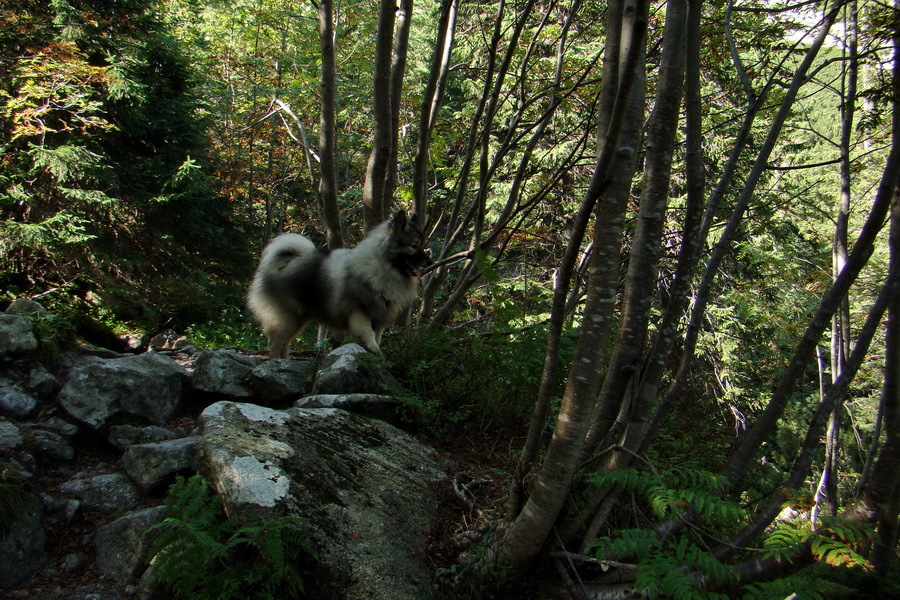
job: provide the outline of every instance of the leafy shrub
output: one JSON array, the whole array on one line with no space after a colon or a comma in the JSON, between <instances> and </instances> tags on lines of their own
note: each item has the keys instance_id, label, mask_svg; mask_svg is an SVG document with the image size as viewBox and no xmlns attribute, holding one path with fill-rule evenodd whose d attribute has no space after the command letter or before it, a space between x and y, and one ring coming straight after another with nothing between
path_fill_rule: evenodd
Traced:
<instances>
[{"instance_id":1,"label":"leafy shrub","mask_svg":"<svg viewBox=\"0 0 900 600\"><path fill-rule=\"evenodd\" d=\"M542 374L547 332L543 326L507 331L489 331L465 337L453 332L442 331L396 333L386 340L386 353L417 396L427 418L425 425L432 429L431 433L439 435L462 425L480 432L496 431L512 424L527 423ZM566 365L570 359L573 338L566 335L561 363ZM565 365L561 366L560 379L565 375Z\"/></svg>"},{"instance_id":2,"label":"leafy shrub","mask_svg":"<svg viewBox=\"0 0 900 600\"><path fill-rule=\"evenodd\" d=\"M265 348L265 339L259 327L248 315L239 308L231 307L219 313L218 318L189 326L184 333L198 348L210 348L237 347L252 350L257 350Z\"/></svg>"},{"instance_id":3,"label":"leafy shrub","mask_svg":"<svg viewBox=\"0 0 900 600\"><path fill-rule=\"evenodd\" d=\"M226 516L221 495L213 493L206 481L198 474L188 479L179 477L170 489L166 501L168 518L149 529L159 531L160 535L151 552L154 577L165 585L176 599L208 600L224 600L249 598L268 600L304 598L304 570L311 566L318 552L302 530L305 520L295 516L287 516L238 526Z\"/></svg>"}]
</instances>

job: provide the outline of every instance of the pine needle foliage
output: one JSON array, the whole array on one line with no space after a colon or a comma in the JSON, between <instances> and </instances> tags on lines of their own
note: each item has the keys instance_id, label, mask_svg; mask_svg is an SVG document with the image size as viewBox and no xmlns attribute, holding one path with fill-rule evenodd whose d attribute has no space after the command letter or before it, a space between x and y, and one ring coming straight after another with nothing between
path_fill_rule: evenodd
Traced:
<instances>
[{"instance_id":1,"label":"pine needle foliage","mask_svg":"<svg viewBox=\"0 0 900 600\"><path fill-rule=\"evenodd\" d=\"M294 515L238 525L226 516L221 495L215 494L202 476L195 475L190 478L179 477L170 489L166 501L168 518L149 529L159 531L159 537L151 552L154 577L165 585L176 599L209 600L223 600L250 598L261 600L297 599L306 597L304 577L317 555L317 550L302 529L306 521Z\"/></svg>"}]
</instances>

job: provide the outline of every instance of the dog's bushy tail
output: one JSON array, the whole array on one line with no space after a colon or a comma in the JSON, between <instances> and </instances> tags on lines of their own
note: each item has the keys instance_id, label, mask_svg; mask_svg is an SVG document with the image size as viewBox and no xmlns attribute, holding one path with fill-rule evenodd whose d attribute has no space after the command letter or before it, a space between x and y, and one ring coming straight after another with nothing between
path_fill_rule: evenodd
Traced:
<instances>
[{"instance_id":1,"label":"dog's bushy tail","mask_svg":"<svg viewBox=\"0 0 900 600\"><path fill-rule=\"evenodd\" d=\"M277 262L296 257L305 255L316 252L317 250L313 242L304 236L299 234L288 233L280 235L270 242L263 251L259 269L264 270Z\"/></svg>"}]
</instances>

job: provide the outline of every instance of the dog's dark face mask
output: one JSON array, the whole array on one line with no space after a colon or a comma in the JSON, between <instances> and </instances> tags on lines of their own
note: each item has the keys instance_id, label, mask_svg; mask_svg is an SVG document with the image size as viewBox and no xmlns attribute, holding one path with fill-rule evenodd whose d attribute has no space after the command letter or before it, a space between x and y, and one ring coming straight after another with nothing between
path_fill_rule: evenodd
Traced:
<instances>
[{"instance_id":1,"label":"dog's dark face mask","mask_svg":"<svg viewBox=\"0 0 900 600\"><path fill-rule=\"evenodd\" d=\"M424 236L418 222L418 217L414 213L408 220L404 211L397 211L391 222L391 243L395 254L392 263L394 267L409 277L422 278L422 269L434 263L424 248Z\"/></svg>"}]
</instances>

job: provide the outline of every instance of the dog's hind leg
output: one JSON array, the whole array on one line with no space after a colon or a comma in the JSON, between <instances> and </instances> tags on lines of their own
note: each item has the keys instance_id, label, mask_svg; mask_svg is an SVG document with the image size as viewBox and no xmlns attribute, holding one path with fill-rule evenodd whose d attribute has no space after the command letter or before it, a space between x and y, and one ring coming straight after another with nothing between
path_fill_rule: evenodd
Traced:
<instances>
[{"instance_id":1,"label":"dog's hind leg","mask_svg":"<svg viewBox=\"0 0 900 600\"><path fill-rule=\"evenodd\" d=\"M302 331L305 323L293 323L283 323L278 327L273 327L267 331L269 354L270 358L287 358L289 353L291 341Z\"/></svg>"},{"instance_id":2,"label":"dog's hind leg","mask_svg":"<svg viewBox=\"0 0 900 600\"><path fill-rule=\"evenodd\" d=\"M357 338L367 350L383 357L383 354L379 346L378 340L381 335L377 335L372 326L371 320L361 312L355 311L349 316L348 323L348 327L349 333Z\"/></svg>"}]
</instances>

